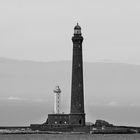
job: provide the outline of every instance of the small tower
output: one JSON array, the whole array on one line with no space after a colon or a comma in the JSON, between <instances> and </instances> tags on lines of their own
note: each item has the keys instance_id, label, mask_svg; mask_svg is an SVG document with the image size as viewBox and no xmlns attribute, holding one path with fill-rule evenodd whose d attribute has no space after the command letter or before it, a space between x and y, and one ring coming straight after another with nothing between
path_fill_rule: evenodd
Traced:
<instances>
[{"instance_id":1,"label":"small tower","mask_svg":"<svg viewBox=\"0 0 140 140\"><path fill-rule=\"evenodd\" d=\"M61 91L59 87L60 86L56 86L56 88L54 90L54 112L55 114L59 114L60 112L60 100L61 102L60 95Z\"/></svg>"}]
</instances>

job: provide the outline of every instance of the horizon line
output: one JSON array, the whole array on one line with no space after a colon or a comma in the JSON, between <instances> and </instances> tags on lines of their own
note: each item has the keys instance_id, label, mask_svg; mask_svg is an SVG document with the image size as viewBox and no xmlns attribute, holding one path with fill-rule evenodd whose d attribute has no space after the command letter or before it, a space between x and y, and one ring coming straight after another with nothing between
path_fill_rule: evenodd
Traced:
<instances>
[{"instance_id":1,"label":"horizon line","mask_svg":"<svg viewBox=\"0 0 140 140\"><path fill-rule=\"evenodd\" d=\"M12 60L10 61L26 62L41 63L49 63L60 62L71 61L73 61L69 59L59 60L50 60L52 61L48 60L49 61L45 60L37 60L33 59L35 60L31 59L24 59L16 58L4 57L0 57L0 59L10 60L8 61ZM116 65L116 63L120 64L131 65L140 66L140 64L136 63L130 63L121 61L117 61L109 59L104 59L100 58L102 59L95 59L92 61L82 61L85 63L111 63L109 64L113 63L111 64L115 63Z\"/></svg>"}]
</instances>

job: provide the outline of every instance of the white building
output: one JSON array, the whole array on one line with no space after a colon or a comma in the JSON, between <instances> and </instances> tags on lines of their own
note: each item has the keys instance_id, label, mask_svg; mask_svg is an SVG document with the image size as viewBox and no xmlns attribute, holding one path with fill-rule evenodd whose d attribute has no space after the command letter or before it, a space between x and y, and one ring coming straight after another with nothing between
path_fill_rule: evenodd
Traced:
<instances>
[{"instance_id":1,"label":"white building","mask_svg":"<svg viewBox=\"0 0 140 140\"><path fill-rule=\"evenodd\" d=\"M60 95L61 91L59 87L60 86L56 86L56 88L54 90L54 112L55 114L59 114L60 112L60 108L61 96Z\"/></svg>"}]
</instances>

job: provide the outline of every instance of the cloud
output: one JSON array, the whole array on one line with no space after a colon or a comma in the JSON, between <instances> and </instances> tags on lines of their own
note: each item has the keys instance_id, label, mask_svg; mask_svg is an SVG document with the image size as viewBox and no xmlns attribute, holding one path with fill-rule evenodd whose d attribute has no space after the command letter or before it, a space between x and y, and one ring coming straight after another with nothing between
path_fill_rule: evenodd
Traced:
<instances>
[{"instance_id":1,"label":"cloud","mask_svg":"<svg viewBox=\"0 0 140 140\"><path fill-rule=\"evenodd\" d=\"M8 96L8 100L26 100L18 97L16 97L10 96L9 98Z\"/></svg>"},{"instance_id":2,"label":"cloud","mask_svg":"<svg viewBox=\"0 0 140 140\"><path fill-rule=\"evenodd\" d=\"M8 100L23 101L27 101L38 102L43 102L43 99L40 98L34 99L21 98L19 97L10 96L9 98L8 96Z\"/></svg>"},{"instance_id":3,"label":"cloud","mask_svg":"<svg viewBox=\"0 0 140 140\"><path fill-rule=\"evenodd\" d=\"M127 107L125 108L130 107L140 107L140 103L138 102L131 102L133 103L124 102L122 103L121 101L121 103L117 101L111 101L107 102L95 102L89 103L91 107L92 106L99 106L104 107L102 106L107 107Z\"/></svg>"},{"instance_id":4,"label":"cloud","mask_svg":"<svg viewBox=\"0 0 140 140\"><path fill-rule=\"evenodd\" d=\"M116 106L119 106L120 104L119 103L115 101L112 101L108 103L105 105L114 107Z\"/></svg>"},{"instance_id":5,"label":"cloud","mask_svg":"<svg viewBox=\"0 0 140 140\"><path fill-rule=\"evenodd\" d=\"M30 101L37 102L43 102L43 99L39 99L41 98L37 99L33 99Z\"/></svg>"},{"instance_id":6,"label":"cloud","mask_svg":"<svg viewBox=\"0 0 140 140\"><path fill-rule=\"evenodd\" d=\"M113 107L120 106L120 103L115 101L111 101L109 102L93 102L89 104L92 106L108 106Z\"/></svg>"}]
</instances>

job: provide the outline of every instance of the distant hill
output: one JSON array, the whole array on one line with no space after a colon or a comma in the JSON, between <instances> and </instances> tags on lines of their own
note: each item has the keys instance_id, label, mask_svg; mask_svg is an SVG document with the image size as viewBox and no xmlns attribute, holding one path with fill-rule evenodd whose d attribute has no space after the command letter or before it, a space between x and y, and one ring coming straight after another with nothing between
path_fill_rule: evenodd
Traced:
<instances>
[{"instance_id":1,"label":"distant hill","mask_svg":"<svg viewBox=\"0 0 140 140\"><path fill-rule=\"evenodd\" d=\"M70 104L71 82L71 73L72 67L70 61L52 62L43 62L23 61L0 58L0 115L0 125L27 125L31 123L41 123L45 121L48 113L52 113L53 109L53 90L56 85L59 85L62 90L62 111L69 113ZM96 63L84 63L84 78L85 100L85 108L88 120L93 122L97 119L104 119L112 123L116 123L119 125L140 125L139 119L140 115L139 111L140 107L140 66L136 65L125 64L119 63L109 63L100 62Z\"/></svg>"}]
</instances>

